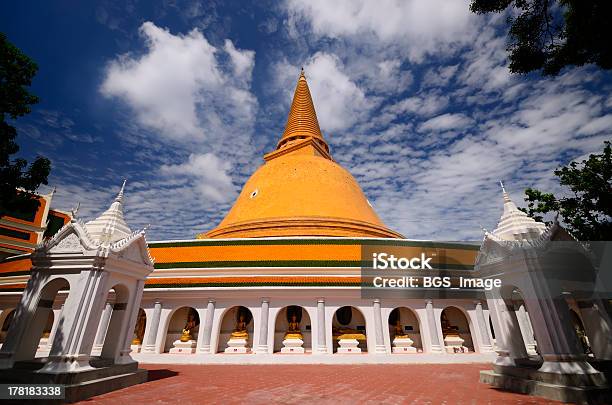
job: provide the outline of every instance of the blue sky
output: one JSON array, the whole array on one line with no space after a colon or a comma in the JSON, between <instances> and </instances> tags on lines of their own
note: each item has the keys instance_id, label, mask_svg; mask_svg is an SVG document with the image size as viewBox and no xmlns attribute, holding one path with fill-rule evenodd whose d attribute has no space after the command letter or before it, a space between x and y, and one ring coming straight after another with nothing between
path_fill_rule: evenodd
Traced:
<instances>
[{"instance_id":1,"label":"blue sky","mask_svg":"<svg viewBox=\"0 0 612 405\"><path fill-rule=\"evenodd\" d=\"M150 239L191 238L197 233L214 228L227 211L249 175L262 163L262 154L272 150L281 135L300 67L304 66L322 129L335 159L353 173L385 224L412 239L480 240L482 227L493 229L503 210L498 180L503 180L515 201L520 204L526 186L559 192L553 169L602 149L603 140L612 139L612 75L590 66L563 71L558 77L542 79L538 75L516 76L507 71L505 15L479 16L469 13L467 1L441 0L304 2L289 0L280 2L186 1L11 2L3 5L0 23L10 40L36 61L40 68L31 90L42 99L30 115L16 121L23 156L30 158L41 153L54 163L49 185L58 187L54 207L66 210L81 202L80 215L88 220L109 205L124 178L128 178L126 214L133 229L151 223Z\"/></svg>"}]
</instances>

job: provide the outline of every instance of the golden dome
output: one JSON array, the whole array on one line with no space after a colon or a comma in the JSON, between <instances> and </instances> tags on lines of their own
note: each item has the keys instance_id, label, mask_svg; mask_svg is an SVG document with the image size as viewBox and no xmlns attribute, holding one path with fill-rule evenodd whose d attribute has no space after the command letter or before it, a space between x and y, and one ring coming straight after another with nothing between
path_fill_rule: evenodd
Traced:
<instances>
[{"instance_id":1,"label":"golden dome","mask_svg":"<svg viewBox=\"0 0 612 405\"><path fill-rule=\"evenodd\" d=\"M303 71L299 78L284 134L276 150L264 156L265 162L248 180L230 211L216 228L198 237L215 238L241 238L287 236L324 236L404 238L400 234L386 228L369 203L357 182L350 173L332 160L328 147L321 133L306 80Z\"/></svg>"}]
</instances>

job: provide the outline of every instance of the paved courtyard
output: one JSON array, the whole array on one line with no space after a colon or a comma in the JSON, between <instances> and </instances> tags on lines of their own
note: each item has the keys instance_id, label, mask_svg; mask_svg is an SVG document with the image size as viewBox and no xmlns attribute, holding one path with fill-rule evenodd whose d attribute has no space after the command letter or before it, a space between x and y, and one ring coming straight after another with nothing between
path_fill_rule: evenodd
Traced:
<instances>
[{"instance_id":1,"label":"paved courtyard","mask_svg":"<svg viewBox=\"0 0 612 405\"><path fill-rule=\"evenodd\" d=\"M486 364L353 365L179 365L145 364L140 366L149 370L149 382L99 396L83 402L89 404L218 404L244 403L249 404L351 404L359 403L378 404L555 404L559 403L522 395L498 391L478 382L479 371L490 367Z\"/></svg>"}]
</instances>

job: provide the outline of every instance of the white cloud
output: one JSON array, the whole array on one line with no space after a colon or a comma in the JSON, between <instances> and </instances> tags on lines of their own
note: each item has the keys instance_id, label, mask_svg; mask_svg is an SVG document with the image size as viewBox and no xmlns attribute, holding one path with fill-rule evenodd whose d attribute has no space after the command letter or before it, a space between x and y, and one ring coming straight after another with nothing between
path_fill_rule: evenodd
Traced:
<instances>
[{"instance_id":1,"label":"white cloud","mask_svg":"<svg viewBox=\"0 0 612 405\"><path fill-rule=\"evenodd\" d=\"M422 82L422 86L426 87L430 86L434 87L438 87L448 85L456 75L459 65L455 64L456 65L442 66L428 70L424 77Z\"/></svg>"},{"instance_id":2,"label":"white cloud","mask_svg":"<svg viewBox=\"0 0 612 405\"><path fill-rule=\"evenodd\" d=\"M257 104L256 98L251 94L248 86L250 82L255 52L236 49L231 41L226 40L224 50L228 54L232 69L228 71L223 69L218 57L223 51L212 46L196 28L185 35L179 34L175 35L151 22L144 22L139 31L145 41L147 49L143 55L124 54L112 61L107 66L105 77L100 90L107 97L115 97L125 102L136 115L137 122L145 128L156 132L164 139L186 143L203 142L231 131L249 134Z\"/></svg>"},{"instance_id":3,"label":"white cloud","mask_svg":"<svg viewBox=\"0 0 612 405\"><path fill-rule=\"evenodd\" d=\"M472 40L477 30L479 19L469 11L469 4L467 0L407 0L403 1L387 0L372 1L362 0L343 0L337 1L313 0L306 2L298 0L289 0L284 4L289 14L290 23L298 23L304 21L311 27L314 34L323 37L337 38L341 37L356 38L363 41L363 37L372 36L378 41L387 44L394 42L400 42L412 60L419 61L427 54L437 54L449 51L453 46L467 44Z\"/></svg>"},{"instance_id":4,"label":"white cloud","mask_svg":"<svg viewBox=\"0 0 612 405\"><path fill-rule=\"evenodd\" d=\"M72 143L77 142L84 144L100 143L102 139L85 132L81 132L75 122L64 113L59 111L42 109L36 109L30 117L30 124L19 121L14 122L19 134L22 133L41 143L47 148L52 149L56 149L64 145L67 140Z\"/></svg>"},{"instance_id":5,"label":"white cloud","mask_svg":"<svg viewBox=\"0 0 612 405\"><path fill-rule=\"evenodd\" d=\"M473 90L481 89L486 92L492 92L497 91L511 84L513 79L507 66L507 58L506 45L507 39L503 36L498 36L495 28L491 26L486 26L475 39L474 43L463 56L465 61L458 74L458 79L460 83L468 86ZM479 95L475 91L472 95Z\"/></svg>"},{"instance_id":6,"label":"white cloud","mask_svg":"<svg viewBox=\"0 0 612 405\"><path fill-rule=\"evenodd\" d=\"M248 50L240 50L236 49L232 41L226 38L224 46L224 49L230 57L234 70L235 75L238 77L243 77L250 79L252 74L252 70L254 66L255 62L255 52Z\"/></svg>"},{"instance_id":7,"label":"white cloud","mask_svg":"<svg viewBox=\"0 0 612 405\"><path fill-rule=\"evenodd\" d=\"M374 59L360 57L359 59L351 60L351 69L356 71L355 76L359 79L363 78L364 86L367 92L391 94L394 93L400 93L408 88L413 82L413 77L410 71L402 70L400 60L395 58L389 59L385 59L383 53L383 60L378 62Z\"/></svg>"},{"instance_id":8,"label":"white cloud","mask_svg":"<svg viewBox=\"0 0 612 405\"><path fill-rule=\"evenodd\" d=\"M579 129L578 134L585 135L590 135L605 131L612 134L612 113L604 116L597 118L589 122L583 126Z\"/></svg>"},{"instance_id":9,"label":"white cloud","mask_svg":"<svg viewBox=\"0 0 612 405\"><path fill-rule=\"evenodd\" d=\"M160 171L162 175L166 175L170 178L189 178L193 184L193 186L202 196L215 202L227 202L230 198L234 196L236 191L229 173L231 169L231 165L213 154L209 153L203 154L194 154L190 155L187 162L175 165L162 165Z\"/></svg>"},{"instance_id":10,"label":"white cloud","mask_svg":"<svg viewBox=\"0 0 612 405\"><path fill-rule=\"evenodd\" d=\"M305 67L321 126L328 131L334 131L344 129L353 125L359 120L359 116L363 115L371 107L371 103L366 97L363 91L343 72L341 61L332 54L322 53L317 53L310 60Z\"/></svg>"},{"instance_id":11,"label":"white cloud","mask_svg":"<svg viewBox=\"0 0 612 405\"><path fill-rule=\"evenodd\" d=\"M385 108L385 111L401 116L406 113L412 113L424 117L429 117L441 111L447 107L449 103L449 98L447 95L439 94L435 92L429 92L431 93L422 94L415 96L409 97Z\"/></svg>"},{"instance_id":12,"label":"white cloud","mask_svg":"<svg viewBox=\"0 0 612 405\"><path fill-rule=\"evenodd\" d=\"M450 130L457 130L464 129L472 123L471 119L463 114L457 113L453 114L451 113L447 113L435 117L428 120L421 124L418 131L436 131L440 132Z\"/></svg>"}]
</instances>

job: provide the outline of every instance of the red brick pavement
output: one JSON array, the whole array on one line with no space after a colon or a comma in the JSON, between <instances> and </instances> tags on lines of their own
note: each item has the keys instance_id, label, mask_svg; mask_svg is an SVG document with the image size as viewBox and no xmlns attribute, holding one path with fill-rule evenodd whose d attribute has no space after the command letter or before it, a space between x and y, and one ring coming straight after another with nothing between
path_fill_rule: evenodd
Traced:
<instances>
[{"instance_id":1,"label":"red brick pavement","mask_svg":"<svg viewBox=\"0 0 612 405\"><path fill-rule=\"evenodd\" d=\"M356 403L375 404L538 404L560 403L523 395L499 391L479 382L479 371L490 367L485 364L446 364L442 365L217 365L140 365L149 370L149 382L89 399L82 403L119 405L128 404L257 404L352 404Z\"/></svg>"}]
</instances>

